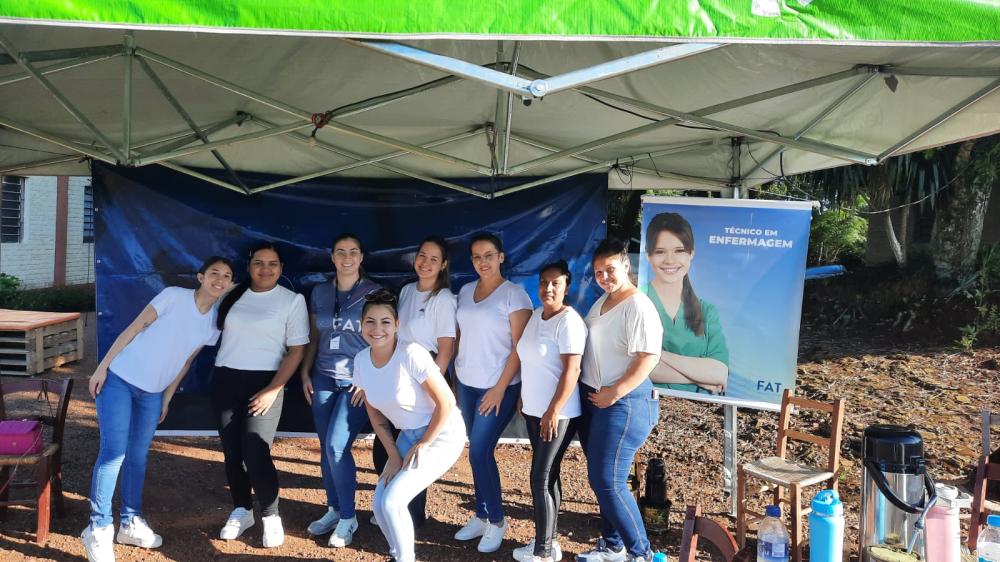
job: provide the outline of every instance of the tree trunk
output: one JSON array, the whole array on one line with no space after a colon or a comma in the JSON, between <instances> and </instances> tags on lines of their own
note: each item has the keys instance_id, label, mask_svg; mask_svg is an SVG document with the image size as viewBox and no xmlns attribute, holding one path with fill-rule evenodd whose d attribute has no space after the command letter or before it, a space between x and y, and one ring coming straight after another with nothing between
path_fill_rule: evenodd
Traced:
<instances>
[{"instance_id":1,"label":"tree trunk","mask_svg":"<svg viewBox=\"0 0 1000 562\"><path fill-rule=\"evenodd\" d=\"M956 154L954 169L957 175L948 193L940 200L936 209L931 241L931 252L937 276L943 279L954 279L963 277L975 271L985 216L996 175L995 139L987 139L981 147L976 147L976 141L964 141Z\"/></svg>"}]
</instances>

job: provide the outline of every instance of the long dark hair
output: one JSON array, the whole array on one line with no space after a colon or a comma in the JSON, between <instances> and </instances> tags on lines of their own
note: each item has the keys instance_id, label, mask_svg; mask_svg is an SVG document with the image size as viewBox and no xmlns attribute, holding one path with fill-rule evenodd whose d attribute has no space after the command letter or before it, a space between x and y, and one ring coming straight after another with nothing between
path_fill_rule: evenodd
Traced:
<instances>
[{"instance_id":1,"label":"long dark hair","mask_svg":"<svg viewBox=\"0 0 1000 562\"><path fill-rule=\"evenodd\" d=\"M437 246L442 256L442 267L435 280L435 284L429 298L437 295L442 289L451 287L448 257L448 243L443 237L432 235L425 238L418 247L418 252L426 244L432 244Z\"/></svg>"},{"instance_id":2,"label":"long dark hair","mask_svg":"<svg viewBox=\"0 0 1000 562\"><path fill-rule=\"evenodd\" d=\"M245 294L250 287L251 283L251 279L247 278L246 280L238 284L228 293L223 298L219 305L217 316L217 328L222 331L225 326L225 320L234 304ZM257 252L263 250L270 250L275 252L281 261L280 253L274 242L260 242L250 248L247 258L248 266Z\"/></svg>"},{"instance_id":3,"label":"long dark hair","mask_svg":"<svg viewBox=\"0 0 1000 562\"><path fill-rule=\"evenodd\" d=\"M661 232L668 232L676 236L688 253L692 253L695 247L692 229L688 221L681 215L677 213L661 213L653 217L646 229L646 246L647 256L651 256L655 248L657 239ZM693 289L688 274L684 275L681 297L685 313L685 324L696 336L703 337L705 330L705 320L701 304Z\"/></svg>"},{"instance_id":4,"label":"long dark hair","mask_svg":"<svg viewBox=\"0 0 1000 562\"><path fill-rule=\"evenodd\" d=\"M205 260L197 271L200 274L205 274L210 267L218 263L220 263L228 267L232 272L236 272L234 266L231 260L222 256L214 255Z\"/></svg>"},{"instance_id":5,"label":"long dark hair","mask_svg":"<svg viewBox=\"0 0 1000 562\"><path fill-rule=\"evenodd\" d=\"M334 253L336 245L340 242L346 240L351 240L357 243L358 247L362 254L364 254L364 247L359 237L355 234L351 232L343 232L336 236L331 245L331 255ZM363 265L359 265L358 270L360 278L366 278L367 276Z\"/></svg>"}]
</instances>

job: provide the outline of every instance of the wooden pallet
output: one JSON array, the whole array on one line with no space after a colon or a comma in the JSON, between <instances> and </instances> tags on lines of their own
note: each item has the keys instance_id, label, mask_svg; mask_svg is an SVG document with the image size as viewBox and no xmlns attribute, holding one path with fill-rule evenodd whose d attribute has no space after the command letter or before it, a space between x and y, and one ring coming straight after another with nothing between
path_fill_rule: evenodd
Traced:
<instances>
[{"instance_id":1,"label":"wooden pallet","mask_svg":"<svg viewBox=\"0 0 1000 562\"><path fill-rule=\"evenodd\" d=\"M43 372L47 369L82 359L84 355L84 337L83 322L79 313L60 313L25 311L0 309L0 375L13 376L30 376Z\"/></svg>"}]
</instances>

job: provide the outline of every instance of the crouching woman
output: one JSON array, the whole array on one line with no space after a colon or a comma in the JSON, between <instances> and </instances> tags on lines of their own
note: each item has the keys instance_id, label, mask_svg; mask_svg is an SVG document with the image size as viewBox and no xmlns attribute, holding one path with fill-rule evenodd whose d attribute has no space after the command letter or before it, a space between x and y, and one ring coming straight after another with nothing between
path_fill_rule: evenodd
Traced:
<instances>
[{"instance_id":1,"label":"crouching woman","mask_svg":"<svg viewBox=\"0 0 1000 562\"><path fill-rule=\"evenodd\" d=\"M375 516L390 548L390 555L398 562L411 562L415 561L413 521L407 506L413 498L439 478L457 461L464 447L466 436L464 423L455 403L455 399L430 353L418 344L400 342L397 337L399 325L396 298L388 291L383 289L368 295L362 311L362 336L370 347L358 353L354 362L354 384L364 391L367 410L375 433L387 450L389 458L376 487L374 501ZM392 427L400 429L399 437L393 440Z\"/></svg>"}]
</instances>

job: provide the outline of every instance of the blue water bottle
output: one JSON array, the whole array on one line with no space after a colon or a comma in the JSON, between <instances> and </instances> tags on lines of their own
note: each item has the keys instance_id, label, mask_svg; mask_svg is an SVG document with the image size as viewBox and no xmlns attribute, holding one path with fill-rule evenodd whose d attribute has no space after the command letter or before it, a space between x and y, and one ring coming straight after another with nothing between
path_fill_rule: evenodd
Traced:
<instances>
[{"instance_id":1,"label":"blue water bottle","mask_svg":"<svg viewBox=\"0 0 1000 562\"><path fill-rule=\"evenodd\" d=\"M843 511L843 506L836 491L832 490L823 490L816 494L812 502L812 511L809 516L810 562L841 562L843 553L844 518Z\"/></svg>"},{"instance_id":2,"label":"blue water bottle","mask_svg":"<svg viewBox=\"0 0 1000 562\"><path fill-rule=\"evenodd\" d=\"M652 562L668 562L668 560L667 555L663 553L658 552L653 554Z\"/></svg>"}]
</instances>

